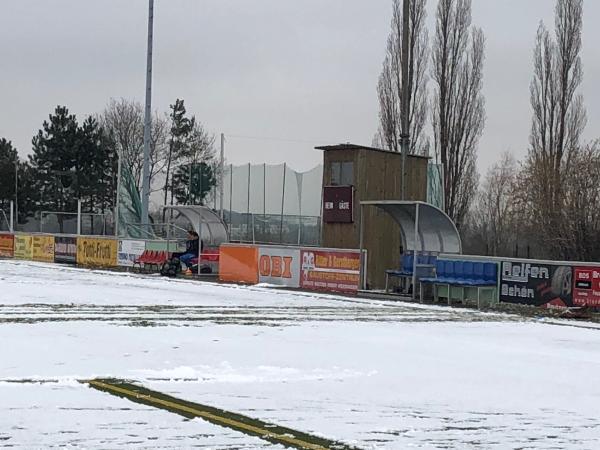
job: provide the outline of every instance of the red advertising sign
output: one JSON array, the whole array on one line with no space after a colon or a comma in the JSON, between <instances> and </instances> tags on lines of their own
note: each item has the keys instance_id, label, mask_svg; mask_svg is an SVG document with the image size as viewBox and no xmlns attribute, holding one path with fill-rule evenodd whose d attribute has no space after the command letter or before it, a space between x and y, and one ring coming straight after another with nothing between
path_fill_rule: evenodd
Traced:
<instances>
[{"instance_id":1,"label":"red advertising sign","mask_svg":"<svg viewBox=\"0 0 600 450\"><path fill-rule=\"evenodd\" d=\"M327 223L353 223L353 186L325 186L323 192L323 220Z\"/></svg>"},{"instance_id":2,"label":"red advertising sign","mask_svg":"<svg viewBox=\"0 0 600 450\"><path fill-rule=\"evenodd\" d=\"M600 306L600 267L574 267L573 305L578 306L587 306L596 307Z\"/></svg>"},{"instance_id":3,"label":"red advertising sign","mask_svg":"<svg viewBox=\"0 0 600 450\"><path fill-rule=\"evenodd\" d=\"M302 250L301 258L302 262L300 277L300 287L305 289L336 292L355 293L358 291L360 278L360 252L356 251L347 252L339 251L307 250Z\"/></svg>"},{"instance_id":4,"label":"red advertising sign","mask_svg":"<svg viewBox=\"0 0 600 450\"><path fill-rule=\"evenodd\" d=\"M14 236L11 234L0 234L0 257L14 257Z\"/></svg>"}]
</instances>

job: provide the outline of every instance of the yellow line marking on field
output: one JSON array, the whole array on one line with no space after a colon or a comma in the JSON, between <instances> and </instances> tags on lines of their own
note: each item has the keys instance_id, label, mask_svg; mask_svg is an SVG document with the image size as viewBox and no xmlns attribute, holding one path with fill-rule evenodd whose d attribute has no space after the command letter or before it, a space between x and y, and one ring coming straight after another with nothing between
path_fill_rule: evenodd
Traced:
<instances>
[{"instance_id":1,"label":"yellow line marking on field","mask_svg":"<svg viewBox=\"0 0 600 450\"><path fill-rule=\"evenodd\" d=\"M143 399L151 403L164 406L174 410L189 413L231 427L238 428L276 440L290 444L296 447L313 450L327 450L327 448L320 445L314 444L286 435L277 433L232 419L165 400L157 398L147 394L141 394L136 391L94 380L87 381L87 383L92 386L126 395L132 397Z\"/></svg>"}]
</instances>

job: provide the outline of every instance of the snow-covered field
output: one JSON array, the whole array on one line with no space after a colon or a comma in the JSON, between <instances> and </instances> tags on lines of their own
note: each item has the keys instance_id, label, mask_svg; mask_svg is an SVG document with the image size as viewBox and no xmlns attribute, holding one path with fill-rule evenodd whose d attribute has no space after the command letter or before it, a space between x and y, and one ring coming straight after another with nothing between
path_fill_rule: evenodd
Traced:
<instances>
[{"instance_id":1,"label":"snow-covered field","mask_svg":"<svg viewBox=\"0 0 600 450\"><path fill-rule=\"evenodd\" d=\"M527 320L512 316L446 308L371 301L323 295L170 280L15 261L0 262L0 445L27 448L71 447L78 448L185 448L196 446L213 449L277 447L263 441L197 420L190 420L93 390L76 380L97 377L116 377L134 380L150 388L192 401L219 407L366 448L511 448L600 449L600 330L577 323Z\"/></svg>"}]
</instances>

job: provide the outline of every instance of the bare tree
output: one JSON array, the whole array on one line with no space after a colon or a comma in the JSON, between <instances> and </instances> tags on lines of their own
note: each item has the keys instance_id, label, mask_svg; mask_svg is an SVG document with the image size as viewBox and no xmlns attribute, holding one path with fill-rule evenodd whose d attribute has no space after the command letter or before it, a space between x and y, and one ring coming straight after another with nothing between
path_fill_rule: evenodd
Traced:
<instances>
[{"instance_id":1,"label":"bare tree","mask_svg":"<svg viewBox=\"0 0 600 450\"><path fill-rule=\"evenodd\" d=\"M518 172L517 161L511 153L505 152L499 161L488 170L477 196L477 200L472 211L473 227L478 239L485 247L480 250L491 256L509 256L515 243L515 229L517 225L515 220L516 206L514 199L514 190Z\"/></svg>"},{"instance_id":2,"label":"bare tree","mask_svg":"<svg viewBox=\"0 0 600 450\"><path fill-rule=\"evenodd\" d=\"M374 141L376 145L396 152L400 151L402 128L402 105L404 101L402 94L403 81L402 72L404 57L402 49L403 17L402 0L394 0L390 34L388 38L386 54L377 88L380 107L380 125ZM409 129L411 140L409 151L412 154L424 154L428 152L428 142L423 133L427 115L427 94L428 34L425 21L426 17L426 0L412 0L410 4L409 25L409 74L408 79L410 96L406 100L409 105Z\"/></svg>"},{"instance_id":3,"label":"bare tree","mask_svg":"<svg viewBox=\"0 0 600 450\"><path fill-rule=\"evenodd\" d=\"M436 159L442 164L444 175L444 192L445 210L460 228L476 191L478 180L476 165L478 142L485 124L485 102L482 94L485 39L482 30L471 25L471 0L439 0L436 15L436 32L432 49L432 76L436 85L433 97L432 116Z\"/></svg>"},{"instance_id":4,"label":"bare tree","mask_svg":"<svg viewBox=\"0 0 600 450\"><path fill-rule=\"evenodd\" d=\"M143 137L144 119L143 106L138 102L121 98L121 99L111 99L104 111L100 115L99 120L111 143L115 147L122 159L122 163L126 165L134 178L139 189L141 189L141 178L143 163ZM168 124L165 118L155 113L152 122L150 157L150 178L151 192L157 191L160 187L154 187L157 176L163 171L165 164L165 154L167 146Z\"/></svg>"},{"instance_id":5,"label":"bare tree","mask_svg":"<svg viewBox=\"0 0 600 450\"><path fill-rule=\"evenodd\" d=\"M600 148L597 141L572 154L570 163L571 167L571 174L566 180L563 188L565 200L565 212L569 219L564 225L567 230L568 242L564 252L564 257L572 260L597 261L600 257Z\"/></svg>"},{"instance_id":6,"label":"bare tree","mask_svg":"<svg viewBox=\"0 0 600 450\"><path fill-rule=\"evenodd\" d=\"M582 96L577 94L583 75L580 54L582 43L581 37L582 31L583 0L557 0L555 12L555 40L542 22L538 29L534 53L534 76L530 87L533 115L528 156L525 165L523 178L527 179L527 184L523 186L523 199L551 257L567 257L570 252L569 247L571 229L569 224L572 218L567 215L567 198L564 189L573 173L573 160L581 150L581 136L587 121Z\"/></svg>"}]
</instances>

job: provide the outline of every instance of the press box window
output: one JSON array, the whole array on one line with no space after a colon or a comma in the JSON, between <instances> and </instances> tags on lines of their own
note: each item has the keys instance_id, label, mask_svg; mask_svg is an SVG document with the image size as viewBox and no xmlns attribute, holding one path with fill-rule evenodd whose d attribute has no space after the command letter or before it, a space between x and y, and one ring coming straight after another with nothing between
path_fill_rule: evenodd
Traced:
<instances>
[{"instance_id":1,"label":"press box window","mask_svg":"<svg viewBox=\"0 0 600 450\"><path fill-rule=\"evenodd\" d=\"M353 161L347 162L331 162L331 185L354 185L353 172Z\"/></svg>"}]
</instances>

